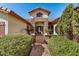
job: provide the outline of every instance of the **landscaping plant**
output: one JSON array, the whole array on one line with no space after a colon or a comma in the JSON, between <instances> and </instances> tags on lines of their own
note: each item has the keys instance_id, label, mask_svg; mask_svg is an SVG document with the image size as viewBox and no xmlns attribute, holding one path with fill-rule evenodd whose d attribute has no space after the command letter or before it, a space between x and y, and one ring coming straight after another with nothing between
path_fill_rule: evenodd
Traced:
<instances>
[{"instance_id":1,"label":"landscaping plant","mask_svg":"<svg viewBox=\"0 0 79 59\"><path fill-rule=\"evenodd\" d=\"M6 36L1 38L0 41L0 55L3 56L25 56L29 55L31 47L32 41L32 40L31 36L27 35L8 35Z\"/></svg>"}]
</instances>

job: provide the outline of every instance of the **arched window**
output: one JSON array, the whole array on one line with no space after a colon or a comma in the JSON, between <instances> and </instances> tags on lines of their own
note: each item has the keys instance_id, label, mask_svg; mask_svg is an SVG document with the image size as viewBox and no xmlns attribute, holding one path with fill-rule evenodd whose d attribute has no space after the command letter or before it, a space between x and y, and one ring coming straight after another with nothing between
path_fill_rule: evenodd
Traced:
<instances>
[{"instance_id":1,"label":"arched window","mask_svg":"<svg viewBox=\"0 0 79 59\"><path fill-rule=\"evenodd\" d=\"M42 17L43 14L41 12L37 13L36 17L37 16L38 17Z\"/></svg>"}]
</instances>

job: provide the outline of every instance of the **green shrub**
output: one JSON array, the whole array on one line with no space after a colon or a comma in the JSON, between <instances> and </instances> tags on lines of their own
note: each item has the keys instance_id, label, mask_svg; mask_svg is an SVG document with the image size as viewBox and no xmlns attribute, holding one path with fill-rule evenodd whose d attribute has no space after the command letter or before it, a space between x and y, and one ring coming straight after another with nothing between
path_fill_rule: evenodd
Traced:
<instances>
[{"instance_id":1,"label":"green shrub","mask_svg":"<svg viewBox=\"0 0 79 59\"><path fill-rule=\"evenodd\" d=\"M32 40L31 36L27 35L10 35L6 36L0 39L0 55L3 56L20 56L21 55L22 56L29 55L29 54L31 47L32 42L31 38Z\"/></svg>"},{"instance_id":2,"label":"green shrub","mask_svg":"<svg viewBox=\"0 0 79 59\"><path fill-rule=\"evenodd\" d=\"M50 38L48 44L50 50L50 54L56 56L79 56L79 43L72 41L62 36L54 36Z\"/></svg>"}]
</instances>

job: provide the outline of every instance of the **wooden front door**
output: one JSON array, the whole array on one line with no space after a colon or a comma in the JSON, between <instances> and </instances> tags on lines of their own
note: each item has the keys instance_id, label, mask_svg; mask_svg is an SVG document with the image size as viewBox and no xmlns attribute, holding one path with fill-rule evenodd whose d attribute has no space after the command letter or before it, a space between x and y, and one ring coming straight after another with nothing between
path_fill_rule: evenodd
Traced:
<instances>
[{"instance_id":1,"label":"wooden front door","mask_svg":"<svg viewBox=\"0 0 79 59\"><path fill-rule=\"evenodd\" d=\"M4 22L0 22L0 37L1 37L5 35L5 23Z\"/></svg>"}]
</instances>

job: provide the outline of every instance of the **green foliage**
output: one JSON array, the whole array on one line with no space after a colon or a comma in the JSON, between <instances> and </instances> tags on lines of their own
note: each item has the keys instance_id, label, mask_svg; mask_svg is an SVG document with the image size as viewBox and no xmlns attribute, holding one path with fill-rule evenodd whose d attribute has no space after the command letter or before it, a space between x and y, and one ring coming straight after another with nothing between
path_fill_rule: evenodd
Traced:
<instances>
[{"instance_id":1,"label":"green foliage","mask_svg":"<svg viewBox=\"0 0 79 59\"><path fill-rule=\"evenodd\" d=\"M31 38L32 39L29 35L9 35L7 36L6 36L0 39L0 55L3 56L19 56L22 55L20 56L28 55L30 51L32 42Z\"/></svg>"},{"instance_id":2,"label":"green foliage","mask_svg":"<svg viewBox=\"0 0 79 59\"><path fill-rule=\"evenodd\" d=\"M50 51L50 54L53 56L79 56L79 43L72 41L68 39L63 36L54 36L50 38L48 42L48 46Z\"/></svg>"},{"instance_id":3,"label":"green foliage","mask_svg":"<svg viewBox=\"0 0 79 59\"><path fill-rule=\"evenodd\" d=\"M73 34L79 35L79 5L75 11L74 10L73 17L72 25L73 27Z\"/></svg>"},{"instance_id":4,"label":"green foliage","mask_svg":"<svg viewBox=\"0 0 79 59\"><path fill-rule=\"evenodd\" d=\"M73 31L73 29L72 29L72 17L73 17L73 9L74 9L72 4L70 4L66 7L66 9L63 11L62 16L60 18L59 22L57 23L57 30L59 32L59 34L61 34L61 35L65 35L65 36L68 35L67 37L69 38L72 39L70 38L72 34ZM69 36L70 35L70 36Z\"/></svg>"},{"instance_id":5,"label":"green foliage","mask_svg":"<svg viewBox=\"0 0 79 59\"><path fill-rule=\"evenodd\" d=\"M69 4L63 12L63 13L58 23L57 28L58 26L58 31L61 32L61 29L63 31L63 33L68 31L66 30L70 30L72 20L73 12L73 5L71 4Z\"/></svg>"}]
</instances>

